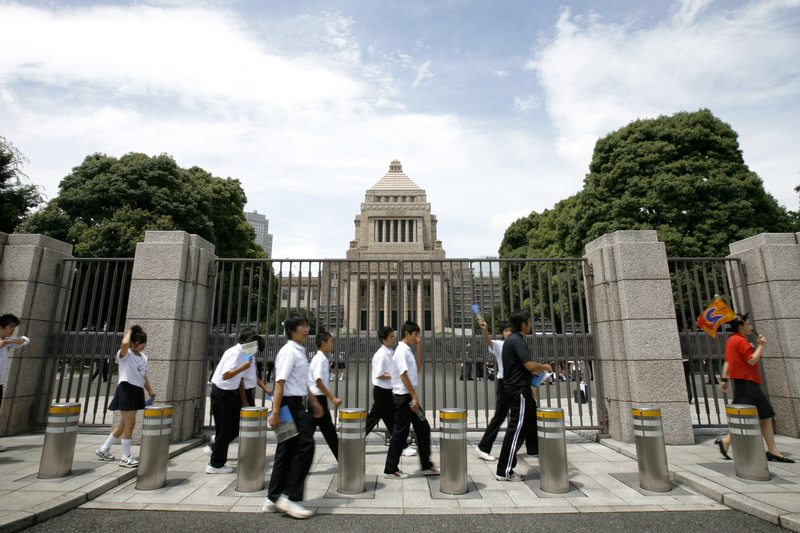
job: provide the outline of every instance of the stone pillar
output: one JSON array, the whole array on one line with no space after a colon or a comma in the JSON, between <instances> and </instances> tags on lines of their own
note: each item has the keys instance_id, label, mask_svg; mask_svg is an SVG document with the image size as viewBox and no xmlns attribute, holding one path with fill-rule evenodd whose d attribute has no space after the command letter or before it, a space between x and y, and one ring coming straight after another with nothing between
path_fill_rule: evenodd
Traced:
<instances>
[{"instance_id":1,"label":"stone pillar","mask_svg":"<svg viewBox=\"0 0 800 533\"><path fill-rule=\"evenodd\" d=\"M204 359L207 333L206 328L209 301L212 289L209 285L209 265L214 258L214 246L200 237L181 231L147 231L144 242L137 243L128 306L126 328L138 323L147 332L148 342L145 351L149 359L148 378L155 393L157 403L166 402L174 406L171 441L176 442L190 438L195 428L195 413L205 400ZM134 438L138 441L142 425L138 423Z\"/></svg>"},{"instance_id":2,"label":"stone pillar","mask_svg":"<svg viewBox=\"0 0 800 533\"><path fill-rule=\"evenodd\" d=\"M4 397L0 414L0 436L23 433L31 430L34 410L37 404L46 402L43 397L47 392L49 366L43 363L52 310L56 304L57 273L62 258L71 257L73 246L42 235L32 234L10 234L0 233L0 314L10 313L19 317L22 323L14 334L28 336L32 340L26 347L11 351L6 366Z\"/></svg>"},{"instance_id":3,"label":"stone pillar","mask_svg":"<svg viewBox=\"0 0 800 533\"><path fill-rule=\"evenodd\" d=\"M659 406L662 412L666 444L693 444L694 440L690 408L687 398L673 297L664 244L658 241L656 231L643 231L619 231L601 237L586 245L586 255L593 270L592 290L599 364L605 406L608 416L609 432L612 438L626 442L634 442L631 408L634 404L651 404Z\"/></svg>"},{"instance_id":4,"label":"stone pillar","mask_svg":"<svg viewBox=\"0 0 800 533\"><path fill-rule=\"evenodd\" d=\"M800 276L800 234L773 234L765 233L730 244L731 257L738 257L745 267L747 282L746 286L751 302L751 317L758 333L766 337L768 342L762 356L764 372L763 379L776 415L776 433L796 438L800 437Z\"/></svg>"}]
</instances>

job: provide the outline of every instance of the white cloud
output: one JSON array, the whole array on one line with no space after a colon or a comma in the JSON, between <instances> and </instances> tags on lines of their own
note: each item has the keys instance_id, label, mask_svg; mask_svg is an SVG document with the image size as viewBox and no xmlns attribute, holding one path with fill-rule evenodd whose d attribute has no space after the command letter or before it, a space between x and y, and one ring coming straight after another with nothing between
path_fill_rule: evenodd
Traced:
<instances>
[{"instance_id":1,"label":"white cloud","mask_svg":"<svg viewBox=\"0 0 800 533\"><path fill-rule=\"evenodd\" d=\"M535 110L541 108L542 104L540 98L535 95L529 95L525 97L514 97L514 108L518 110L523 112Z\"/></svg>"},{"instance_id":2,"label":"white cloud","mask_svg":"<svg viewBox=\"0 0 800 533\"><path fill-rule=\"evenodd\" d=\"M430 70L430 61L428 61L423 64L417 69L417 75L412 85L415 89L420 83L426 79L433 78L434 74Z\"/></svg>"},{"instance_id":3,"label":"white cloud","mask_svg":"<svg viewBox=\"0 0 800 533\"><path fill-rule=\"evenodd\" d=\"M743 135L750 128L769 130L776 125L769 122L780 119L771 109L779 107L795 116L800 93L800 35L797 31L797 1L752 2L739 9L726 10L723 2L715 12L709 9L710 2L705 0L684 0L673 18L648 29L634 29L628 20L621 23L607 22L599 16L577 17L565 8L557 24L557 35L541 48L526 68L535 71L547 94L547 109L558 132L557 153L577 168L587 168L596 139L638 118L644 118L707 107ZM768 188L787 201L788 183L768 183ZM745 158L757 172L754 162L767 160L767 154L745 153ZM800 143L800 137L793 133L794 145Z\"/></svg>"},{"instance_id":4,"label":"white cloud","mask_svg":"<svg viewBox=\"0 0 800 533\"><path fill-rule=\"evenodd\" d=\"M496 77L503 78L510 76L510 72L503 70L496 70L493 72Z\"/></svg>"}]
</instances>

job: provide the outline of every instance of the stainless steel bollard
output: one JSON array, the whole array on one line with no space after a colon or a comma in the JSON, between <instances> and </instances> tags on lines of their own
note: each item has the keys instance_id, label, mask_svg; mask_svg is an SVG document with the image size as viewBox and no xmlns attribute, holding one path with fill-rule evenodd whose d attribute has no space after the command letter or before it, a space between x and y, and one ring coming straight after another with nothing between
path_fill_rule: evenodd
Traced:
<instances>
[{"instance_id":1,"label":"stainless steel bollard","mask_svg":"<svg viewBox=\"0 0 800 533\"><path fill-rule=\"evenodd\" d=\"M52 404L49 411L45 436L38 475L38 479L49 479L67 476L71 473L73 463L81 405L77 403L69 402Z\"/></svg>"},{"instance_id":2,"label":"stainless steel bollard","mask_svg":"<svg viewBox=\"0 0 800 533\"><path fill-rule=\"evenodd\" d=\"M553 493L569 493L569 483L567 459L564 412L561 408L537 408L537 420L540 474L540 487L543 491Z\"/></svg>"},{"instance_id":3,"label":"stainless steel bollard","mask_svg":"<svg viewBox=\"0 0 800 533\"><path fill-rule=\"evenodd\" d=\"M243 407L240 412L240 424L238 454L238 464L236 492L257 492L262 490L265 484L266 450L269 408L265 407Z\"/></svg>"},{"instance_id":4,"label":"stainless steel bollard","mask_svg":"<svg viewBox=\"0 0 800 533\"><path fill-rule=\"evenodd\" d=\"M145 406L140 453L140 463L138 467L136 487L137 490L154 490L166 486L167 466L169 455L169 447L173 410L172 405Z\"/></svg>"},{"instance_id":5,"label":"stainless steel bollard","mask_svg":"<svg viewBox=\"0 0 800 533\"><path fill-rule=\"evenodd\" d=\"M339 431L338 492L345 494L359 494L365 491L366 417L366 410L361 408L339 409Z\"/></svg>"},{"instance_id":6,"label":"stainless steel bollard","mask_svg":"<svg viewBox=\"0 0 800 533\"><path fill-rule=\"evenodd\" d=\"M633 423L639 474L639 484L642 489L657 492L667 492L671 490L664 437L661 412L660 408L652 406L632 407Z\"/></svg>"},{"instance_id":7,"label":"stainless steel bollard","mask_svg":"<svg viewBox=\"0 0 800 533\"><path fill-rule=\"evenodd\" d=\"M441 463L440 492L453 495L465 494L468 489L467 464L467 444L466 433L467 425L466 420L467 414L465 409L440 409L440 459Z\"/></svg>"},{"instance_id":8,"label":"stainless steel bollard","mask_svg":"<svg viewBox=\"0 0 800 533\"><path fill-rule=\"evenodd\" d=\"M736 476L746 479L760 481L766 481L770 479L770 475L756 406L740 404L730 404L726 408Z\"/></svg>"}]
</instances>

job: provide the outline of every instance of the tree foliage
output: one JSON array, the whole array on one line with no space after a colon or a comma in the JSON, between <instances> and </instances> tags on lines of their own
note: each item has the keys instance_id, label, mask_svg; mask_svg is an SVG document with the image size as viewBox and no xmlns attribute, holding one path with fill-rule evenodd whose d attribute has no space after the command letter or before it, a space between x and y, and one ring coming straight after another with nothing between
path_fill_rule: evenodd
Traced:
<instances>
[{"instance_id":1,"label":"tree foliage","mask_svg":"<svg viewBox=\"0 0 800 533\"><path fill-rule=\"evenodd\" d=\"M674 115L636 121L598 140L583 188L577 194L558 203L552 209L517 220L507 230L500 249L500 257L581 257L587 243L605 234L620 230L656 230L669 256L698 257L727 256L729 243L764 232L787 232L793 229L792 217L764 188L762 180L745 164L735 131L705 108L696 112L682 112Z\"/></svg>"},{"instance_id":2,"label":"tree foliage","mask_svg":"<svg viewBox=\"0 0 800 533\"><path fill-rule=\"evenodd\" d=\"M36 186L31 184L23 184L22 180L27 177L22 171L22 167L27 161L24 155L11 143L0 135L0 232L11 233L23 220L30 209L38 205L43 200Z\"/></svg>"},{"instance_id":3,"label":"tree foliage","mask_svg":"<svg viewBox=\"0 0 800 533\"><path fill-rule=\"evenodd\" d=\"M39 211L31 215L22 228L23 232L45 234L74 245L74 255L82 257L133 257L136 243L142 241L146 230L181 230L201 236L216 246L216 253L221 257L266 257L262 248L255 243L255 233L244 217L243 211L247 198L238 180L217 178L199 167L183 169L169 155L149 156L138 153L130 153L119 158L98 154L89 156L60 182L58 195Z\"/></svg>"}]
</instances>

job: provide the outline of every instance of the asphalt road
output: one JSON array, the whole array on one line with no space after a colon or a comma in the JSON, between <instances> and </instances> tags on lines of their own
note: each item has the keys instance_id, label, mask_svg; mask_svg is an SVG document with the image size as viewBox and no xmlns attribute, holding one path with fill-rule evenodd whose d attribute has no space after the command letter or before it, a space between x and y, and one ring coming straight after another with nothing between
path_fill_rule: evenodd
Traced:
<instances>
[{"instance_id":1,"label":"asphalt road","mask_svg":"<svg viewBox=\"0 0 800 533\"><path fill-rule=\"evenodd\" d=\"M415 531L500 533L538 530L542 531L625 532L724 532L746 531L750 533L789 531L738 511L652 512L621 513L474 515L320 515L301 521L278 514L255 514L151 511L117 511L77 509L25 530L29 533L60 532L112 532L116 533L205 532L279 531L285 533L316 531L378 532L385 533Z\"/></svg>"}]
</instances>

